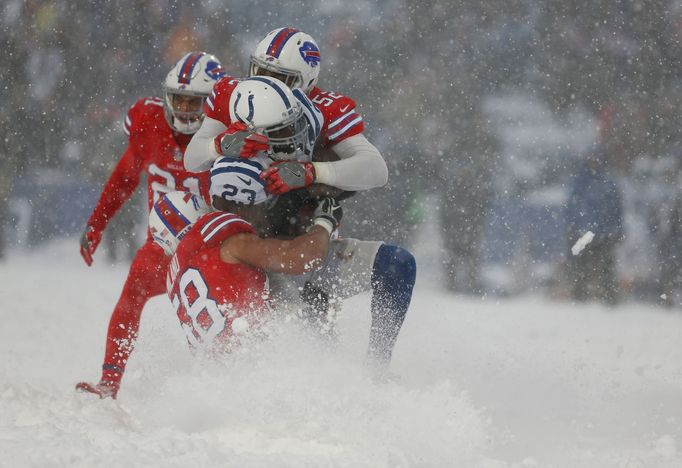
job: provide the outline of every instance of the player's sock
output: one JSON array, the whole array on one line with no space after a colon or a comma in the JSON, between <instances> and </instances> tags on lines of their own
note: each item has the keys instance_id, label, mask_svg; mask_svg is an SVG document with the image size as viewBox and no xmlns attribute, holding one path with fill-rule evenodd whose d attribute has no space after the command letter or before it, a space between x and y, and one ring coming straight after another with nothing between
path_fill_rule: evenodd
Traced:
<instances>
[{"instance_id":1,"label":"player's sock","mask_svg":"<svg viewBox=\"0 0 682 468\"><path fill-rule=\"evenodd\" d=\"M387 365L391 358L392 351L409 306L416 277L416 263L412 253L400 247L384 244L379 249L374 261L371 282L373 293L371 303L372 322L370 332L368 355Z\"/></svg>"}]
</instances>

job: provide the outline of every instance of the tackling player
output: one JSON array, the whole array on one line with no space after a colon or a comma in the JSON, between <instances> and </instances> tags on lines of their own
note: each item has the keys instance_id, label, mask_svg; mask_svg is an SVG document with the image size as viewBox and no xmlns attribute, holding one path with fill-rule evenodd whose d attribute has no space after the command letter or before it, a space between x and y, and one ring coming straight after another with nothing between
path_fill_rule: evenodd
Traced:
<instances>
[{"instance_id":1,"label":"tackling player","mask_svg":"<svg viewBox=\"0 0 682 468\"><path fill-rule=\"evenodd\" d=\"M328 185L346 191L367 190L385 185L388 179L387 165L379 152L364 136L364 123L362 117L357 113L355 101L344 95L323 90L316 86L320 68L321 56L316 42L310 35L293 28L280 28L269 32L257 46L251 58L250 75L272 77L279 79L291 88L301 88L322 113L324 118L318 147L312 161L300 161L299 165L306 175L302 180L286 181L280 175L278 165L274 164L265 176L270 194L280 195L293 189L309 186L314 183ZM184 157L185 168L198 172L210 169L211 162L228 151L236 132L244 130L243 124L231 118L230 99L239 80L226 76L217 83L206 103L204 122L190 143ZM260 150L267 150L270 146L267 139L251 136L244 144L242 156L250 157ZM329 149L339 157L338 161L324 162L324 149Z\"/></svg>"},{"instance_id":2,"label":"tackling player","mask_svg":"<svg viewBox=\"0 0 682 468\"><path fill-rule=\"evenodd\" d=\"M256 160L248 160L226 157L218 160L214 166L220 185L212 189L214 204L224 210L207 213L207 207L194 195L175 191L162 197L150 213L150 230L155 240L168 255L173 255L167 274L167 291L191 347L225 352L234 345L233 324L257 324L269 315L267 271L291 274L303 274L318 267L327 254L330 236L339 224L342 214L340 206L331 198L323 199L317 207L312 225L306 233L291 240L265 239L257 235L256 228L263 224L266 211L264 203L268 198L259 176L264 166ZM223 190L229 186L234 190Z\"/></svg>"},{"instance_id":3,"label":"tackling player","mask_svg":"<svg viewBox=\"0 0 682 468\"><path fill-rule=\"evenodd\" d=\"M137 188L142 172L147 174L148 208L164 193L177 190L187 191L208 198L208 174L197 174L186 171L182 163L182 156L192 136L200 127L204 117L203 106L215 82L226 74L216 56L201 52L193 52L185 55L169 72L163 84L164 99L153 97L140 99L130 109L125 120L125 131L129 138L128 146L105 185L98 202L88 221L81 240L80 252L88 266L92 265L93 257L107 224ZM111 315L107 333L105 353L100 382L95 385L84 382L78 384L77 389L115 398L139 329L140 317L144 306L149 298L163 293L168 259L148 234L147 241L135 255L118 301Z\"/></svg>"},{"instance_id":4,"label":"tackling player","mask_svg":"<svg viewBox=\"0 0 682 468\"><path fill-rule=\"evenodd\" d=\"M364 241L348 238L333 240L323 267L300 277L285 275L271 275L273 290L291 300L300 300L298 292L303 291L303 300L323 314L334 299L344 299L363 291L372 290L371 310L372 316L368 353L379 372L384 372L390 361L393 348L408 309L416 276L416 262L411 253L403 248L378 241ZM260 176L267 187L274 183L271 176L273 166L278 168L280 181L287 187L304 186L300 182L308 178L309 172L300 160L308 156L316 132L302 132L300 123L306 123L308 130L317 130L319 126L315 113L306 112L308 102L298 89L291 90L280 81L270 77L252 77L241 81L235 85L227 107L231 121L238 122L250 131L268 136L269 146L266 154L275 160ZM220 185L214 165L211 177L211 190Z\"/></svg>"}]
</instances>

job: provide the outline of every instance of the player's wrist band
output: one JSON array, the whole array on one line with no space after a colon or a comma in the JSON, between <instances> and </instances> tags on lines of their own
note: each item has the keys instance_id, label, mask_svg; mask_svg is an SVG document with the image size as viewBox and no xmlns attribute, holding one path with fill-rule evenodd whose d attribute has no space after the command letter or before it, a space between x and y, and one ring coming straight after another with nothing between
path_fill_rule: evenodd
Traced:
<instances>
[{"instance_id":1,"label":"player's wrist band","mask_svg":"<svg viewBox=\"0 0 682 468\"><path fill-rule=\"evenodd\" d=\"M324 184L331 185L330 182L333 182L331 177L328 163L312 162L312 164L314 171L314 178L313 182L318 183Z\"/></svg>"},{"instance_id":2,"label":"player's wrist band","mask_svg":"<svg viewBox=\"0 0 682 468\"><path fill-rule=\"evenodd\" d=\"M222 149L222 134L221 134L214 138L214 149L216 153L220 156L224 155L223 154Z\"/></svg>"},{"instance_id":3,"label":"player's wrist band","mask_svg":"<svg viewBox=\"0 0 682 468\"><path fill-rule=\"evenodd\" d=\"M317 217L314 221L314 225L317 225L322 227L326 230L327 230L330 236L333 232L334 230L334 226L332 222L327 219L323 217Z\"/></svg>"}]
</instances>

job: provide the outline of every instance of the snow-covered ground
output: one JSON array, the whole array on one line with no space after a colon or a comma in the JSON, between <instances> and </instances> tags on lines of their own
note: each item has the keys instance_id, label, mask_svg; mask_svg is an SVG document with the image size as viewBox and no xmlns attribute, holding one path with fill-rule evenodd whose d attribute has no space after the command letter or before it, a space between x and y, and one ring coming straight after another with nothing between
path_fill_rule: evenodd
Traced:
<instances>
[{"instance_id":1,"label":"snow-covered ground","mask_svg":"<svg viewBox=\"0 0 682 468\"><path fill-rule=\"evenodd\" d=\"M634 304L611 309L596 305L579 306L532 297L498 300L465 299L434 289L428 256L418 258L423 274L394 355L395 382L375 383L364 371L363 360L369 322L367 295L346 302L340 322L341 338L333 350L286 323L269 342L249 345L222 363L208 362L192 357L166 298L155 298L144 311L140 338L117 401L99 399L73 392L76 381L98 379L108 318L126 273L125 265L107 265L100 252L90 270L80 261L75 240L28 254L14 254L0 266L0 466L111 466L350 467L628 467L682 467L682 314Z\"/></svg>"}]
</instances>

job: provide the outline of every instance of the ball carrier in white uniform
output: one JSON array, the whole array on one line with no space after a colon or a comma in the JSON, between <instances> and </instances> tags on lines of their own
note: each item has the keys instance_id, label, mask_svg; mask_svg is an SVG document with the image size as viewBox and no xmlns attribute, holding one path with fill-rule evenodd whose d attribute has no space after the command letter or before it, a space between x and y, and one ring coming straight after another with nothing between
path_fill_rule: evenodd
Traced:
<instances>
[{"instance_id":1,"label":"ball carrier in white uniform","mask_svg":"<svg viewBox=\"0 0 682 468\"><path fill-rule=\"evenodd\" d=\"M248 137L243 148L262 150L276 161L264 172L264 180L270 192L278 195L320 183L348 191L363 190L384 185L388 177L385 162L377 150L362 134L363 126L361 117L356 113L354 101L341 95L321 91L315 85L319 71L319 60L293 60L307 50L318 47L307 34L283 28L272 32L259 44L252 60L252 71L262 76L240 81L223 79L216 85L207 103L206 119L185 152L185 166L192 170L202 170L224 151L229 151L238 133L246 131L268 138ZM307 278L282 278L290 291L309 283L304 292L318 307L334 298L342 299L366 290L373 290L369 354L382 362L388 362L396 339L409 305L416 274L416 264L413 256L405 249L380 242L342 239L335 241L325 267ZM330 116L335 120L325 119L320 126L322 145L339 155L339 161L317 162L311 151L292 141L287 162L286 150L268 128L269 123L259 121L271 106L281 105L286 109L272 112L279 115L288 113L285 101L274 96L288 93L300 100L301 95L309 97L325 117ZM282 77L301 76L308 91L278 89L281 82L270 78L279 72ZM257 87L272 87L272 99L260 101L257 96L265 92ZM318 115L303 102L301 106L314 115ZM280 55L276 57L267 54L278 50ZM308 124L317 129L316 122L308 120Z\"/></svg>"}]
</instances>

